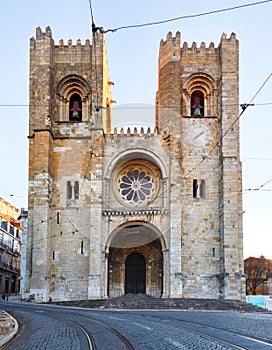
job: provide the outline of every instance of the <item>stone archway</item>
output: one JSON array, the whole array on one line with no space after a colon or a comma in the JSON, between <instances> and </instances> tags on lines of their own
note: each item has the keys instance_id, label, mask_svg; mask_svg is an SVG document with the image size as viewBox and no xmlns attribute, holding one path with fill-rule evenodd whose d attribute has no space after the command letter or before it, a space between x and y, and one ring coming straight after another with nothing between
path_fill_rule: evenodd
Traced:
<instances>
[{"instance_id":1,"label":"stone archway","mask_svg":"<svg viewBox=\"0 0 272 350\"><path fill-rule=\"evenodd\" d=\"M108 251L108 297L117 297L129 293L143 293L155 297L161 297L163 290L163 258L161 237L146 223L134 223L121 228L115 232L111 240Z\"/></svg>"}]
</instances>

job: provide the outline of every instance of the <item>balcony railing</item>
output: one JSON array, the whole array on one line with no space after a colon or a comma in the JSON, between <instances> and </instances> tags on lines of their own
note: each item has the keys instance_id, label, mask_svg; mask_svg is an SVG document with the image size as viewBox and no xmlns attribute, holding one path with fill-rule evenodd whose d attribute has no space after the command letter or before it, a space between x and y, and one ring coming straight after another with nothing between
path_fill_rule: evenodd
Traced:
<instances>
[{"instance_id":1,"label":"balcony railing","mask_svg":"<svg viewBox=\"0 0 272 350\"><path fill-rule=\"evenodd\" d=\"M2 267L8 270L14 271L16 273L20 273L20 269L18 269L18 268L11 265L5 262L0 261L0 267Z\"/></svg>"},{"instance_id":2,"label":"balcony railing","mask_svg":"<svg viewBox=\"0 0 272 350\"><path fill-rule=\"evenodd\" d=\"M12 249L12 247L11 247L6 244L2 242L0 242L0 248L4 248L5 250L14 254L18 256L20 255L20 252L16 249Z\"/></svg>"}]
</instances>

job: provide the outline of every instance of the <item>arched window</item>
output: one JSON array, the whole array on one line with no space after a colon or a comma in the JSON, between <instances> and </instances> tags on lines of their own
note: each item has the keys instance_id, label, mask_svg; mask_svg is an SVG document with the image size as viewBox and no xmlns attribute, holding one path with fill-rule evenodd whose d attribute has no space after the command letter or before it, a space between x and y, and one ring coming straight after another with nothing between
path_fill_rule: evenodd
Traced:
<instances>
[{"instance_id":1,"label":"arched window","mask_svg":"<svg viewBox=\"0 0 272 350\"><path fill-rule=\"evenodd\" d=\"M68 200L72 199L72 186L71 181L67 181L67 198Z\"/></svg>"},{"instance_id":2,"label":"arched window","mask_svg":"<svg viewBox=\"0 0 272 350\"><path fill-rule=\"evenodd\" d=\"M72 181L67 181L66 187L67 193L67 205L76 204L78 199L79 199L79 181L71 182Z\"/></svg>"},{"instance_id":3,"label":"arched window","mask_svg":"<svg viewBox=\"0 0 272 350\"><path fill-rule=\"evenodd\" d=\"M199 90L195 90L191 95L191 116L204 116L204 97L203 92Z\"/></svg>"},{"instance_id":4,"label":"arched window","mask_svg":"<svg viewBox=\"0 0 272 350\"><path fill-rule=\"evenodd\" d=\"M218 104L217 102L218 94L215 80L208 74L201 72L191 74L185 81L183 85L182 104L182 112L185 116L200 117L216 117L218 112L217 108Z\"/></svg>"},{"instance_id":5,"label":"arched window","mask_svg":"<svg viewBox=\"0 0 272 350\"><path fill-rule=\"evenodd\" d=\"M91 88L89 83L82 77L75 74L71 74L66 76L60 80L57 86L56 93L57 97L58 109L59 121L75 121L73 122L80 121L89 121L90 115L92 114L91 97Z\"/></svg>"},{"instance_id":6,"label":"arched window","mask_svg":"<svg viewBox=\"0 0 272 350\"><path fill-rule=\"evenodd\" d=\"M194 179L193 182L193 198L205 198L206 196L206 181L203 179L201 179L200 184L197 179Z\"/></svg>"},{"instance_id":7,"label":"arched window","mask_svg":"<svg viewBox=\"0 0 272 350\"><path fill-rule=\"evenodd\" d=\"M70 97L69 104L69 120L72 121L82 121L82 103L80 95L76 93L75 93Z\"/></svg>"},{"instance_id":8,"label":"arched window","mask_svg":"<svg viewBox=\"0 0 272 350\"><path fill-rule=\"evenodd\" d=\"M197 198L198 187L198 183L197 179L194 179L193 182L193 198Z\"/></svg>"},{"instance_id":9,"label":"arched window","mask_svg":"<svg viewBox=\"0 0 272 350\"><path fill-rule=\"evenodd\" d=\"M200 188L199 193L200 191L200 196L201 198L205 198L206 196L206 181L203 179L202 179L200 184Z\"/></svg>"},{"instance_id":10,"label":"arched window","mask_svg":"<svg viewBox=\"0 0 272 350\"><path fill-rule=\"evenodd\" d=\"M76 200L79 199L79 182L77 181L75 181L74 186L74 197Z\"/></svg>"}]
</instances>

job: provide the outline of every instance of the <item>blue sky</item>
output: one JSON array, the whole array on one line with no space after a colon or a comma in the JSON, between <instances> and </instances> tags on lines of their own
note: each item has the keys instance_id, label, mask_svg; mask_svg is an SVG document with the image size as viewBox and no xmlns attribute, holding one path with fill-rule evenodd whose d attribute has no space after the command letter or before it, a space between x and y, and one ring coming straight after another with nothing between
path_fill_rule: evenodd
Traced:
<instances>
[{"instance_id":1,"label":"blue sky","mask_svg":"<svg viewBox=\"0 0 272 350\"><path fill-rule=\"evenodd\" d=\"M263 4L227 12L198 17L145 28L124 30L105 34L107 47L111 80L116 83L112 90L117 112L122 105L140 103L154 105L157 82L157 66L159 42L166 37L168 31L181 31L182 39L190 45L195 41L199 45L204 41L208 46L211 41L217 46L224 31L228 37L234 31L240 42L240 103L249 102L272 71L271 56L271 47L272 27L271 23L272 1ZM2 73L0 101L1 148L0 195L18 208L27 207L28 117L28 107L15 105L28 105L29 46L30 36L35 36L35 30L38 25L44 30L46 26L50 25L56 44L62 38L66 43L70 38L75 42L80 38L82 42L91 37L90 31L91 25L89 1L53 0L40 1L30 0L9 0L1 4L0 40L1 48L0 60ZM271 134L272 126L272 77L261 90L254 101L255 105L248 108L241 118L241 157L243 164L244 213L244 257L265 255L268 259L272 257L272 180L272 142ZM162 20L179 16L201 13L219 9L242 5L254 1L226 0L221 2L213 0L191 2L178 0L158 1L92 0L92 4L95 24L106 29L127 25ZM135 116L135 111L129 109L126 117L132 124L137 119L141 119L143 123L152 123L152 119L149 119L139 111Z\"/></svg>"}]
</instances>

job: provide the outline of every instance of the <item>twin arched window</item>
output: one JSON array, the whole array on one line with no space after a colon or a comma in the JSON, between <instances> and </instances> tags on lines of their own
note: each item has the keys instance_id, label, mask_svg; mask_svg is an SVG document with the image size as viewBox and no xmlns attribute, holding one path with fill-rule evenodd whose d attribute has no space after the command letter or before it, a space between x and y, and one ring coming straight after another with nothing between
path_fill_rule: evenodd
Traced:
<instances>
[{"instance_id":1,"label":"twin arched window","mask_svg":"<svg viewBox=\"0 0 272 350\"><path fill-rule=\"evenodd\" d=\"M79 199L79 182L77 181L74 182L74 185L71 181L67 181L67 199L68 201L77 200Z\"/></svg>"}]
</instances>

